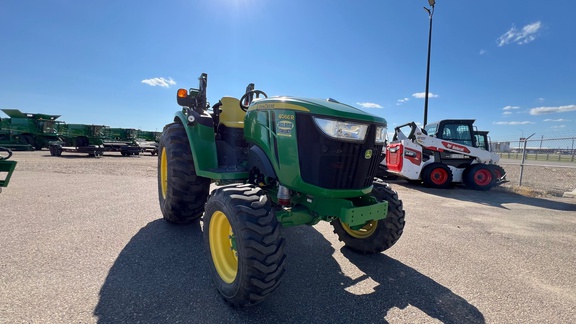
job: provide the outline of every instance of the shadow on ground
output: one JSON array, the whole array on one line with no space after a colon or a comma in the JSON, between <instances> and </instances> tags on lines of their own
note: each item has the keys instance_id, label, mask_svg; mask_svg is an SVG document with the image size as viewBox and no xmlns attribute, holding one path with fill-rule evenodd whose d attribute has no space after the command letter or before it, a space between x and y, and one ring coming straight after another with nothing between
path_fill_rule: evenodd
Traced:
<instances>
[{"instance_id":1,"label":"shadow on ground","mask_svg":"<svg viewBox=\"0 0 576 324\"><path fill-rule=\"evenodd\" d=\"M150 223L135 235L117 258L101 289L99 302L94 312L100 323L140 322L145 323L218 323L223 322L246 323L351 323L384 322L388 311L394 308L403 309L410 305L417 308L430 317L445 323L485 323L484 318L477 308L432 279L404 264L385 255L361 256L342 248L342 254L366 275L355 280L343 275L340 266L333 257L335 251L331 244L313 227L300 226L283 230L287 243L287 270L280 288L266 300L253 307L242 309L231 309L219 296L209 277L207 259L204 252L200 225L175 226L158 219ZM362 295L356 295L345 290L367 278L373 279L375 288Z\"/></svg>"},{"instance_id":2,"label":"shadow on ground","mask_svg":"<svg viewBox=\"0 0 576 324\"><path fill-rule=\"evenodd\" d=\"M461 185L455 185L446 189L442 189L428 188L422 185L409 183L404 180L388 180L387 182L393 187L400 186L433 195L446 198L472 202L506 209L505 204L513 203L526 205L548 209L564 211L576 211L576 199L574 203L561 201L559 198L545 197L532 197L519 194L502 187L495 187L488 191L481 191L468 189Z\"/></svg>"}]
</instances>

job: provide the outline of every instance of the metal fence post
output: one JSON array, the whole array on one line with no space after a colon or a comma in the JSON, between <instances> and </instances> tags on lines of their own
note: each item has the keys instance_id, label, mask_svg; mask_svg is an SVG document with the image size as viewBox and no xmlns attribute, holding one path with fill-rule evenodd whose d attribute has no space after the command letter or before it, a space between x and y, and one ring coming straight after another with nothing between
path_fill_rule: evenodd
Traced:
<instances>
[{"instance_id":1,"label":"metal fence post","mask_svg":"<svg viewBox=\"0 0 576 324\"><path fill-rule=\"evenodd\" d=\"M524 138L523 142L522 158L520 166L519 185L520 186L522 186L523 173L524 169L524 165L526 156L526 152L527 142L526 138Z\"/></svg>"},{"instance_id":2,"label":"metal fence post","mask_svg":"<svg viewBox=\"0 0 576 324\"><path fill-rule=\"evenodd\" d=\"M533 134L526 138L523 138L524 143L523 148L521 165L520 172L519 182L519 186L523 185L522 184L523 174L524 168L524 164L526 157L527 152L526 151L527 144L527 140L531 138L531 137L535 135L535 133L533 133Z\"/></svg>"}]
</instances>

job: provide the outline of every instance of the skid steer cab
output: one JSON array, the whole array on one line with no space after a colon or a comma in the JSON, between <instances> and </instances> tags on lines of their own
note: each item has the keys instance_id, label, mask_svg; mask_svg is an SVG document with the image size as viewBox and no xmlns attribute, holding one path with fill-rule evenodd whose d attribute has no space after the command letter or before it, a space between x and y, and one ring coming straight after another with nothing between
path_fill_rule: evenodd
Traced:
<instances>
[{"instance_id":1,"label":"skid steer cab","mask_svg":"<svg viewBox=\"0 0 576 324\"><path fill-rule=\"evenodd\" d=\"M476 190L488 190L504 182L506 174L503 168L497 164L500 156L491 152L487 132L475 130L473 119L451 119L429 124L423 130L413 122L396 127L393 139L386 148L386 157L380 168L379 176L383 178L390 175L400 177L412 182L417 182L433 188L446 188L455 183L463 183L466 187Z\"/></svg>"},{"instance_id":2,"label":"skid steer cab","mask_svg":"<svg viewBox=\"0 0 576 324\"><path fill-rule=\"evenodd\" d=\"M338 237L348 248L363 254L379 253L393 246L403 233L405 212L396 192L383 182L374 182L374 177L380 163L386 137L386 120L332 99L325 100L290 97L270 97L250 83L239 98L225 96L212 106L206 100L207 74L201 74L198 88L177 90L177 101L181 108L175 115L173 122L165 126L159 143L158 166L158 190L160 207L164 219L172 223L190 223L203 217L205 247L215 285L226 301L234 306L248 306L263 300L278 287L285 270L285 242L281 228L300 225L313 225L321 221L331 222ZM210 192L212 182L219 187Z\"/></svg>"},{"instance_id":3,"label":"skid steer cab","mask_svg":"<svg viewBox=\"0 0 576 324\"><path fill-rule=\"evenodd\" d=\"M8 186L12 174L15 169L17 162L15 161L7 161L12 156L12 152L9 148L0 147L0 193L2 192L2 188Z\"/></svg>"}]
</instances>

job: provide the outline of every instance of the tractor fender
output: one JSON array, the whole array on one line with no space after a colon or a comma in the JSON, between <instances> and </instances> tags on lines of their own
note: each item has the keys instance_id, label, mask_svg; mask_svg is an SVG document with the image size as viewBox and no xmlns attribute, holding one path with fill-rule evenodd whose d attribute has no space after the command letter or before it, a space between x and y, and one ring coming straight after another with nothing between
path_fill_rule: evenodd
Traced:
<instances>
[{"instance_id":1,"label":"tractor fender","mask_svg":"<svg viewBox=\"0 0 576 324\"><path fill-rule=\"evenodd\" d=\"M255 145L250 148L248 155L248 169L256 168L265 176L271 178L277 179L275 171L269 159L265 153L263 149Z\"/></svg>"},{"instance_id":2,"label":"tractor fender","mask_svg":"<svg viewBox=\"0 0 576 324\"><path fill-rule=\"evenodd\" d=\"M194 121L202 125L209 127L213 127L214 123L212 117L208 114L207 113L199 114L192 110L188 110L188 114L194 117ZM174 122L176 122L181 123L181 124L190 126L194 124L189 122L188 121L186 117L183 113L179 112L174 118Z\"/></svg>"},{"instance_id":3,"label":"tractor fender","mask_svg":"<svg viewBox=\"0 0 576 324\"><path fill-rule=\"evenodd\" d=\"M196 112L190 110L188 116L181 111L177 112L174 117L174 122L183 125L187 135L189 144L193 155L194 166L198 175L204 177L211 178L210 171L218 168L218 162L213 121L211 116L207 113L199 114ZM191 115L194 116L193 122L190 122L187 117Z\"/></svg>"}]
</instances>

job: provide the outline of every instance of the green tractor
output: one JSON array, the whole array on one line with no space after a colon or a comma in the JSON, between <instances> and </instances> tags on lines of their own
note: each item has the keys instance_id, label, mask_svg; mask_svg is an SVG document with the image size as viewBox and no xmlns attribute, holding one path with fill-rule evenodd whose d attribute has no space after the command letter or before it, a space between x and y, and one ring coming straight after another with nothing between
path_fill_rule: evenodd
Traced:
<instances>
[{"instance_id":1,"label":"green tractor","mask_svg":"<svg viewBox=\"0 0 576 324\"><path fill-rule=\"evenodd\" d=\"M17 150L26 150L33 149L40 150L45 147L48 147L50 141L54 141L58 139L57 128L59 123L57 120L61 115L54 115L31 113L24 113L17 109L1 109L10 118L3 118L0 122L0 141L1 145Z\"/></svg>"},{"instance_id":2,"label":"green tractor","mask_svg":"<svg viewBox=\"0 0 576 324\"><path fill-rule=\"evenodd\" d=\"M387 121L331 99L323 100L288 97L270 97L250 84L241 98L224 97L211 108L206 99L207 75L201 74L199 89L178 89L177 100L182 109L175 114L174 122L165 126L159 144L158 167L158 187L160 207L165 220L172 223L190 223L203 217L204 242L213 280L219 292L228 303L236 307L253 305L264 299L278 287L285 270L285 240L282 235L282 228L299 225L314 225L321 221L331 222L335 232L348 248L362 254L380 253L394 245L403 233L405 213L396 192L383 182L374 182L374 177L380 163L387 136ZM211 182L219 187L210 193Z\"/></svg>"},{"instance_id":3,"label":"green tractor","mask_svg":"<svg viewBox=\"0 0 576 324\"><path fill-rule=\"evenodd\" d=\"M0 147L0 175L4 174L0 179L0 192L2 192L2 187L7 187L9 183L10 179L15 168L17 163L16 161L7 161L12 155L12 151L9 149L4 147Z\"/></svg>"}]
</instances>

